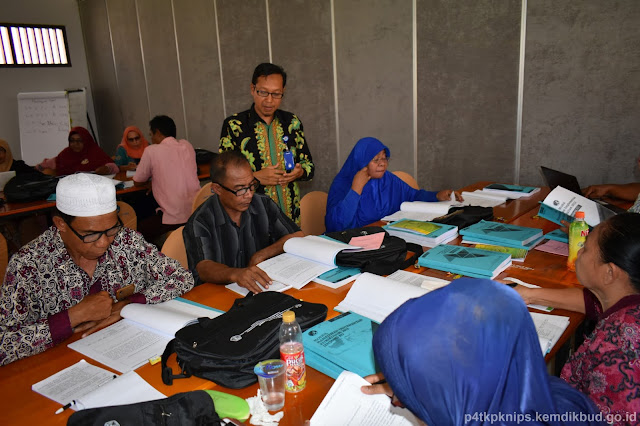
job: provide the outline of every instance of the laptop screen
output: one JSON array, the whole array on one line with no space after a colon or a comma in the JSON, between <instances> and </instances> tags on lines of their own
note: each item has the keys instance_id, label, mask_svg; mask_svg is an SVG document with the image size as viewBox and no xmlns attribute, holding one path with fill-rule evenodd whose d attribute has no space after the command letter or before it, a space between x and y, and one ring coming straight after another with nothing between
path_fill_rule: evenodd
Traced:
<instances>
[{"instance_id":1,"label":"laptop screen","mask_svg":"<svg viewBox=\"0 0 640 426\"><path fill-rule=\"evenodd\" d=\"M542 166L541 165L541 170L547 185L552 191L556 186L560 186L573 192L577 194L582 194L581 188L575 176L571 175L555 170Z\"/></svg>"}]
</instances>

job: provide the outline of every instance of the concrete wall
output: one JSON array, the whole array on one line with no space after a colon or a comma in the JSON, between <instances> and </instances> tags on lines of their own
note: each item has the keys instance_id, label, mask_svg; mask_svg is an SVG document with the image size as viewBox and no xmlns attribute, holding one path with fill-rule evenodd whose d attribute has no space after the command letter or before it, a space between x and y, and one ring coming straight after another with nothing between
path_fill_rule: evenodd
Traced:
<instances>
[{"instance_id":1,"label":"concrete wall","mask_svg":"<svg viewBox=\"0 0 640 426\"><path fill-rule=\"evenodd\" d=\"M634 160L640 152L640 80L636 74L640 66L640 2L632 0L607 1L529 0L523 12L521 0L458 2L433 0L82 0L78 1L100 137L109 152L114 150L126 125L135 124L146 130L149 117L166 112L176 120L179 136L190 138L194 145L216 150L222 119L251 105L249 87L252 70L258 62L269 61L283 65L290 75L282 108L296 113L302 119L317 169L316 178L302 190L326 190L357 139L366 136L378 137L392 149L391 170L405 170L417 177L421 186L433 189L462 186L481 179L542 185L537 166L546 165L574 173L582 184L634 181ZM52 90L89 83L76 76L68 83L58 75L66 70L0 70L5 138L17 140L16 92L30 90ZM77 46L83 44L77 31L77 13L71 0L31 1L27 4L43 7L22 7L26 2L12 3L12 21L37 21L38 8L45 17L61 15L57 23L67 24L74 70L80 59ZM23 81L34 87L15 89ZM527 19L523 38L522 17Z\"/></svg>"},{"instance_id":2,"label":"concrete wall","mask_svg":"<svg viewBox=\"0 0 640 426\"><path fill-rule=\"evenodd\" d=\"M19 1L3 1L0 10L0 22L20 24L62 25L66 27L68 42L68 53L72 66L56 68L0 68L0 138L5 139L10 145L14 158L21 159L17 94L23 92L39 92L58 91L83 87L87 88L87 107L92 123L96 127L96 115L93 108L92 89L88 71L80 19L76 0L23 0ZM105 144L100 138L99 143Z\"/></svg>"}]
</instances>

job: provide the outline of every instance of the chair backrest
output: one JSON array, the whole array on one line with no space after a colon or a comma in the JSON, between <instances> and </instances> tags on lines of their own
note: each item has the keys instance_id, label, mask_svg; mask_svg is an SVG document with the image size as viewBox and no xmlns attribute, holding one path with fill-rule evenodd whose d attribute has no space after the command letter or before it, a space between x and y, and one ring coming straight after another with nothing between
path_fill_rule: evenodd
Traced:
<instances>
[{"instance_id":1,"label":"chair backrest","mask_svg":"<svg viewBox=\"0 0 640 426\"><path fill-rule=\"evenodd\" d=\"M178 260L182 266L186 269L188 269L188 263L186 251L183 236L183 232L184 226L181 226L172 232L168 237L164 243L162 247L161 252L167 256L172 258Z\"/></svg>"},{"instance_id":2,"label":"chair backrest","mask_svg":"<svg viewBox=\"0 0 640 426\"><path fill-rule=\"evenodd\" d=\"M211 190L211 182L209 182L202 187L196 195L193 201L192 208L192 212L193 212L207 199L212 195Z\"/></svg>"},{"instance_id":3,"label":"chair backrest","mask_svg":"<svg viewBox=\"0 0 640 426\"><path fill-rule=\"evenodd\" d=\"M308 235L319 235L325 233L325 218L328 193L321 191L313 191L307 194L300 200L300 208L301 228L302 232Z\"/></svg>"},{"instance_id":4,"label":"chair backrest","mask_svg":"<svg viewBox=\"0 0 640 426\"><path fill-rule=\"evenodd\" d=\"M135 230L137 230L137 216L132 206L127 203L118 200L117 205L120 207L119 214L120 219L125 227Z\"/></svg>"},{"instance_id":5,"label":"chair backrest","mask_svg":"<svg viewBox=\"0 0 640 426\"><path fill-rule=\"evenodd\" d=\"M414 177L409 174L409 173L402 171L393 171L395 172L391 172L398 177L403 181L409 185L411 187L415 189L420 189L417 182Z\"/></svg>"},{"instance_id":6,"label":"chair backrest","mask_svg":"<svg viewBox=\"0 0 640 426\"><path fill-rule=\"evenodd\" d=\"M7 242L4 236L0 232L0 272L1 276L0 279L4 281L4 277L8 263L8 251Z\"/></svg>"}]
</instances>

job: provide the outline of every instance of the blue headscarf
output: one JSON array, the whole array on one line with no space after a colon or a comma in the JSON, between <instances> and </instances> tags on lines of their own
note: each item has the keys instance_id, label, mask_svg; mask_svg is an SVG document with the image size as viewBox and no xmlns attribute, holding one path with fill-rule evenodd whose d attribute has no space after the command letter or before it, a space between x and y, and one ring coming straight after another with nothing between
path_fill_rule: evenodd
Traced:
<instances>
[{"instance_id":1,"label":"blue headscarf","mask_svg":"<svg viewBox=\"0 0 640 426\"><path fill-rule=\"evenodd\" d=\"M464 278L454 281L448 286L407 302L391 314L380 326L374 337L374 352L377 362L398 399L430 426L457 424L481 424L490 422L464 417L475 413L528 415L532 418L526 424L564 424L560 422L536 422L536 413L560 413L570 412L595 414L600 413L589 399L560 379L548 375L533 322L520 296L510 287L491 281Z\"/></svg>"},{"instance_id":2,"label":"blue headscarf","mask_svg":"<svg viewBox=\"0 0 640 426\"><path fill-rule=\"evenodd\" d=\"M413 189L399 178L387 170L380 179L372 179L367 182L359 196L351 189L353 179L358 172L369 164L377 154L384 150L388 159L391 151L377 138L365 137L357 142L332 184L329 191L325 221L327 231L341 231L346 229L368 225L379 220L383 217L398 211L402 202L419 200L424 201L437 201L436 193Z\"/></svg>"}]
</instances>

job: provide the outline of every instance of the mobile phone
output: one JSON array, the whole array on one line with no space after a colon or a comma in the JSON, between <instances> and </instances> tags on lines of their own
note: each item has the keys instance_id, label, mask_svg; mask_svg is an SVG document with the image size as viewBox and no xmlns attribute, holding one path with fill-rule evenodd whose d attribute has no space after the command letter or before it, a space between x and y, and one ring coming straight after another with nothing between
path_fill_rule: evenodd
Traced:
<instances>
[{"instance_id":1,"label":"mobile phone","mask_svg":"<svg viewBox=\"0 0 640 426\"><path fill-rule=\"evenodd\" d=\"M287 149L283 151L285 167L286 172L289 173L295 168L295 162L293 154L290 150Z\"/></svg>"}]
</instances>

